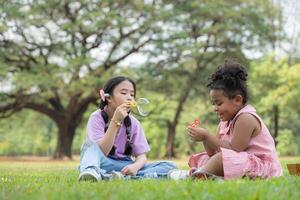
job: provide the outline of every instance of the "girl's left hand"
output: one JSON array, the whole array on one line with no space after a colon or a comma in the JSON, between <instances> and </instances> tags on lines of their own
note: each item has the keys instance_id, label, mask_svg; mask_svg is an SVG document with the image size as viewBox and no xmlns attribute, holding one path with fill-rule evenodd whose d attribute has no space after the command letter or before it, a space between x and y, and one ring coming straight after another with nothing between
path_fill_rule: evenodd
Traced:
<instances>
[{"instance_id":1,"label":"girl's left hand","mask_svg":"<svg viewBox=\"0 0 300 200\"><path fill-rule=\"evenodd\" d=\"M121 171L124 175L128 175L135 176L137 174L138 170L138 168L133 164L132 164L125 166Z\"/></svg>"},{"instance_id":2,"label":"girl's left hand","mask_svg":"<svg viewBox=\"0 0 300 200\"><path fill-rule=\"evenodd\" d=\"M187 128L189 136L195 141L205 141L206 139L206 137L208 133L209 132L205 129L200 127L196 127L188 126Z\"/></svg>"}]
</instances>

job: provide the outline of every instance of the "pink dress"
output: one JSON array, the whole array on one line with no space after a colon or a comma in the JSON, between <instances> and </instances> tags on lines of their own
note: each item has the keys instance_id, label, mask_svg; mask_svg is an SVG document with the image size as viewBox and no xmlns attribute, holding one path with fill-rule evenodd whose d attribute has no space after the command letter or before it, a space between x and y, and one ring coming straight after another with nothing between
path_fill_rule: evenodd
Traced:
<instances>
[{"instance_id":1,"label":"pink dress","mask_svg":"<svg viewBox=\"0 0 300 200\"><path fill-rule=\"evenodd\" d=\"M219 127L219 139L224 140L231 141L233 133L233 128L236 120L239 115L243 113L249 113L256 117L259 121L261 125L261 130L257 136L251 138L248 147L242 152L237 152L231 149L221 148L222 157L224 174L224 179L232 179L241 177L246 176L253 178L257 177L264 178L269 178L283 175L282 174L282 169L280 164L278 158L275 147L274 141L269 131L265 125L262 120L256 113L255 108L250 105L247 105L238 112L234 118L230 121L220 122ZM203 153L192 155L189 160L189 166L198 168L204 165L210 158L205 151Z\"/></svg>"}]
</instances>

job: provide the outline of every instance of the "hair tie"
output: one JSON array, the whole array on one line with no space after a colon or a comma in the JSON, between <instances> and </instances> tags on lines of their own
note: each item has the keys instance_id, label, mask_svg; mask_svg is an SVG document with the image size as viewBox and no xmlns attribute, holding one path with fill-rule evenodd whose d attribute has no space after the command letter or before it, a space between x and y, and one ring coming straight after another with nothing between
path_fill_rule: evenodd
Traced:
<instances>
[{"instance_id":1,"label":"hair tie","mask_svg":"<svg viewBox=\"0 0 300 200\"><path fill-rule=\"evenodd\" d=\"M102 100L104 103L106 99L104 98L107 97L110 95L108 93L104 93L104 91L102 88L99 92L101 100Z\"/></svg>"}]
</instances>

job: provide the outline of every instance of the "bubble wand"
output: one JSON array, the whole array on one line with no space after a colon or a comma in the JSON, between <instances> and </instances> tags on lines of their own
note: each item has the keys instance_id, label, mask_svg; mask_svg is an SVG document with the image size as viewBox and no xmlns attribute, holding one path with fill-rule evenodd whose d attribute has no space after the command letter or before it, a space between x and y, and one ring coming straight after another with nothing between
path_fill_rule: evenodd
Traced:
<instances>
[{"instance_id":1,"label":"bubble wand","mask_svg":"<svg viewBox=\"0 0 300 200\"><path fill-rule=\"evenodd\" d=\"M131 109L136 108L137 108L137 110L140 115L145 117L146 116L149 114L147 111L145 111L143 107L151 102L148 99L144 98L140 98L135 101L133 100L134 101L130 101L130 107Z\"/></svg>"},{"instance_id":2,"label":"bubble wand","mask_svg":"<svg viewBox=\"0 0 300 200\"><path fill-rule=\"evenodd\" d=\"M139 100L138 98L136 102L135 100L129 102L129 106L131 109L136 108L137 108L138 112L141 116L147 116L148 114L148 112L144 110L144 106L150 103L150 101L148 99L144 98L139 98ZM101 100L104 102L107 100L105 99L111 95L109 93L105 93L103 89L100 89L99 93L100 95Z\"/></svg>"}]
</instances>

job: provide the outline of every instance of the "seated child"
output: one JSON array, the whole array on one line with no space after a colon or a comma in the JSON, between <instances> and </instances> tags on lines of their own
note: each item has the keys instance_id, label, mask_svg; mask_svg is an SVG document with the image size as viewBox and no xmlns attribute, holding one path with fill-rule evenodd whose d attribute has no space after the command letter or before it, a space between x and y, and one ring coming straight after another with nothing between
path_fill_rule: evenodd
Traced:
<instances>
[{"instance_id":1,"label":"seated child","mask_svg":"<svg viewBox=\"0 0 300 200\"><path fill-rule=\"evenodd\" d=\"M191 156L188 163L190 167L190 171L172 170L169 174L169 178L176 179L186 178L190 176L201 179L214 178L234 179L243 177L258 178L265 179L282 175L282 169L277 156L274 141L268 129L261 118L257 114L255 108L247 103L248 99L248 94L246 82L247 78L247 73L244 67L237 63L231 61L227 61L222 65L211 75L210 80L207 86L210 90L210 95L214 110L220 119L217 131L216 137L208 132L204 127L198 127L188 126L188 135L195 141L202 142L206 151L195 155Z\"/></svg>"},{"instance_id":2,"label":"seated child","mask_svg":"<svg viewBox=\"0 0 300 200\"><path fill-rule=\"evenodd\" d=\"M92 113L88 121L87 128L87 135L86 142L83 146L81 152L81 159L79 169L79 181L98 181L104 179L119 178L159 178L166 177L169 171L176 168L175 164L165 161L147 163L147 159L146 154L150 149L142 128L138 120L130 114L131 103L134 99L136 95L136 85L131 79L120 76L109 80L100 92L101 100L99 109Z\"/></svg>"}]
</instances>

